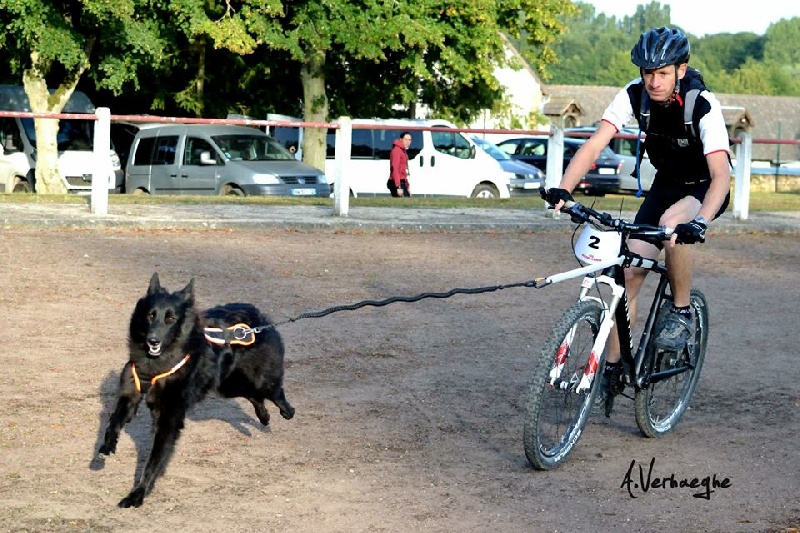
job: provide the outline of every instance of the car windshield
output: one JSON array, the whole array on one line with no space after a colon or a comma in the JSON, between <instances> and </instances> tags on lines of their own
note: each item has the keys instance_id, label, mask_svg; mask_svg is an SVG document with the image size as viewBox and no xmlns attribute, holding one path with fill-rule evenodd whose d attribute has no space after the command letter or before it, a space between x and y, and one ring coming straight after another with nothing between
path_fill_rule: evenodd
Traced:
<instances>
[{"instance_id":1,"label":"car windshield","mask_svg":"<svg viewBox=\"0 0 800 533\"><path fill-rule=\"evenodd\" d=\"M257 135L248 135L226 135L212 136L212 138L221 149L228 160L262 161L287 160L295 160L295 156L290 153L276 141L270 137Z\"/></svg>"},{"instance_id":2,"label":"car windshield","mask_svg":"<svg viewBox=\"0 0 800 533\"><path fill-rule=\"evenodd\" d=\"M507 160L512 158L507 154L501 150L495 145L488 141L481 139L476 139L475 141L477 145L490 155L492 157L497 160Z\"/></svg>"},{"instance_id":3,"label":"car windshield","mask_svg":"<svg viewBox=\"0 0 800 533\"><path fill-rule=\"evenodd\" d=\"M93 122L88 120L68 119L61 119L59 122L59 128L57 134L57 146L59 151L70 150L91 150L93 147L92 137L93 131ZM27 136L35 147L36 145L36 135L34 119L30 118L21 118L21 122Z\"/></svg>"}]
</instances>

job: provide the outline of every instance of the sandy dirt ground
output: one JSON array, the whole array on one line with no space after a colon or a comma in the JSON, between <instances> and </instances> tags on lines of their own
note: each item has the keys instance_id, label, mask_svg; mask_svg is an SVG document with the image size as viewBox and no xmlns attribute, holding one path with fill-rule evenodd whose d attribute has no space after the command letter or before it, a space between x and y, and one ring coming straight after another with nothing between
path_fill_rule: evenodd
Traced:
<instances>
[{"instance_id":1,"label":"sandy dirt ground","mask_svg":"<svg viewBox=\"0 0 800 533\"><path fill-rule=\"evenodd\" d=\"M532 470L522 448L525 397L537 352L560 314L576 296L577 281L540 289L523 288L348 311L280 326L287 349L285 389L298 414L286 422L270 404L272 427L263 430L246 401L211 398L192 411L170 466L141 509L117 509L116 504L131 488L148 451L151 421L144 407L122 434L116 454L103 461L94 456L113 403L118 374L125 360L128 318L154 270L168 289L180 289L194 276L201 306L237 301L252 301L279 322L306 312L359 301L523 281L573 267L567 233L389 233L277 230L187 231L7 229L0 232L0 343L0 531L436 532L599 531L795 531L800 525L798 314L800 248L796 236L718 235L699 248L695 285L706 293L711 307L711 336L702 377L689 410L675 431L663 439L644 439L636 428L632 402L621 399L612 418L592 420L568 463L549 473ZM623 483L630 468L647 470L654 459L653 477L729 480L702 499L691 488L633 488Z\"/></svg>"}]
</instances>

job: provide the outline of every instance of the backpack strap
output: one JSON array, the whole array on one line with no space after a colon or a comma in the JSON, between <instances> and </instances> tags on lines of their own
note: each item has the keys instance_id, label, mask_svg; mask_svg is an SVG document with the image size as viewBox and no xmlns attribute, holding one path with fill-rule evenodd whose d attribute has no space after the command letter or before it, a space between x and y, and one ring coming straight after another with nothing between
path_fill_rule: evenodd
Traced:
<instances>
[{"instance_id":1,"label":"backpack strap","mask_svg":"<svg viewBox=\"0 0 800 533\"><path fill-rule=\"evenodd\" d=\"M642 85L640 107L638 119L640 130L643 132L647 132L649 128L650 118L650 99L649 95Z\"/></svg>"},{"instance_id":2,"label":"backpack strap","mask_svg":"<svg viewBox=\"0 0 800 533\"><path fill-rule=\"evenodd\" d=\"M691 138L695 139L699 138L698 134L694 125L693 114L696 100L702 89L695 88L688 91L685 96L684 103L684 122L687 133Z\"/></svg>"}]
</instances>

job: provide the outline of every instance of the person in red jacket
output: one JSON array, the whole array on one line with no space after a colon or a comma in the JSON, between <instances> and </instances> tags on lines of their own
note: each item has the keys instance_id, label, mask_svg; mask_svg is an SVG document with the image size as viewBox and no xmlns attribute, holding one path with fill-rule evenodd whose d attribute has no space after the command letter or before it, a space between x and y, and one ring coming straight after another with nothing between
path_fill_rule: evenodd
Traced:
<instances>
[{"instance_id":1,"label":"person in red jacket","mask_svg":"<svg viewBox=\"0 0 800 533\"><path fill-rule=\"evenodd\" d=\"M393 197L410 197L408 157L407 151L412 141L412 135L408 132L402 132L398 139L394 140L392 148L390 152L390 176L387 182L387 185Z\"/></svg>"}]
</instances>

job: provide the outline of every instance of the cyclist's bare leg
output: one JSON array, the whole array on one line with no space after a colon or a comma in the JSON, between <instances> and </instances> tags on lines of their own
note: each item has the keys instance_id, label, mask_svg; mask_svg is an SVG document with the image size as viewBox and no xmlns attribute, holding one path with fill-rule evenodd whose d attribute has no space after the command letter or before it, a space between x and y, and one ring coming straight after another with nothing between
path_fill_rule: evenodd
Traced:
<instances>
[{"instance_id":1,"label":"cyclist's bare leg","mask_svg":"<svg viewBox=\"0 0 800 533\"><path fill-rule=\"evenodd\" d=\"M626 290L631 326L635 323L637 304L637 296L649 270L633 267L625 269L625 276ZM654 245L638 239L632 239L628 241L628 246L631 251L645 258L655 259L659 256L660 250ZM615 324L609 338L606 359L607 363L615 363L619 361L621 357L620 347Z\"/></svg>"},{"instance_id":2,"label":"cyclist's bare leg","mask_svg":"<svg viewBox=\"0 0 800 533\"><path fill-rule=\"evenodd\" d=\"M668 278L676 307L687 307L690 303L690 293L692 280L693 262L692 245L677 245L671 247L665 242L666 257L665 261L668 273ZM662 217L659 223L673 229L679 224L692 220L699 212L701 205L700 201L693 197L689 196L679 201L667 210Z\"/></svg>"}]
</instances>

